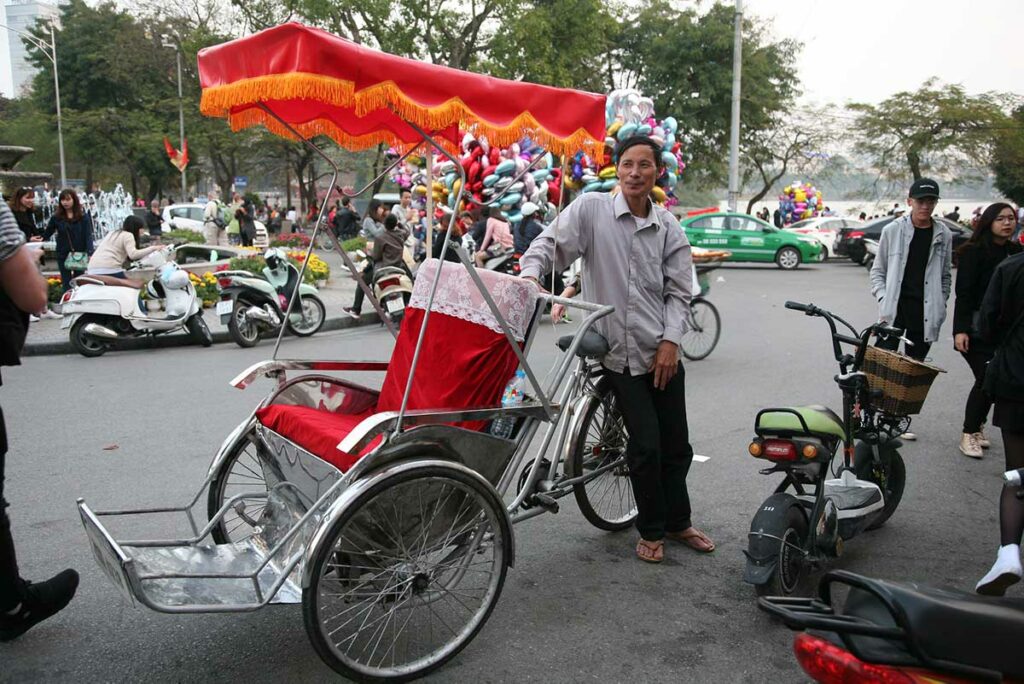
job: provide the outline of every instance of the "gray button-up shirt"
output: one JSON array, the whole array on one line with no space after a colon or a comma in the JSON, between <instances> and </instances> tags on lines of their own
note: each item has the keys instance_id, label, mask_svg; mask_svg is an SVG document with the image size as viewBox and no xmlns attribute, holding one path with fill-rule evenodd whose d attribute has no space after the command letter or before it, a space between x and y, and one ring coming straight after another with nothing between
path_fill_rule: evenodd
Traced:
<instances>
[{"instance_id":1,"label":"gray button-up shirt","mask_svg":"<svg viewBox=\"0 0 1024 684\"><path fill-rule=\"evenodd\" d=\"M583 291L587 300L616 307L614 313L598 321L594 326L609 342L610 350L601 363L611 371L622 372L627 366L632 376L649 373L659 343L664 339L679 345L684 334L689 328L689 308L692 286L692 260L689 242L677 220L663 207L652 204L647 219L636 220L622 194L586 193L574 200L558 218L536 238L521 259L522 276L538 278L551 271L552 259L557 270L562 270L578 258L583 257Z\"/></svg>"}]
</instances>

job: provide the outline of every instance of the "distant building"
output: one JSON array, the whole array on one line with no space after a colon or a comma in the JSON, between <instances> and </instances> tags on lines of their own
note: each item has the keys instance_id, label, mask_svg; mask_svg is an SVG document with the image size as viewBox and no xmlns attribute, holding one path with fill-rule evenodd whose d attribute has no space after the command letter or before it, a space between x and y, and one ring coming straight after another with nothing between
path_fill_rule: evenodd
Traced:
<instances>
[{"instance_id":1,"label":"distant building","mask_svg":"<svg viewBox=\"0 0 1024 684\"><path fill-rule=\"evenodd\" d=\"M0 94L7 98L20 97L24 94L37 71L28 61L25 46L20 36L10 30L0 30L0 70ZM0 10L0 22L14 31L28 33L40 18L58 18L60 14L59 4L35 0L0 0L4 3Z\"/></svg>"}]
</instances>

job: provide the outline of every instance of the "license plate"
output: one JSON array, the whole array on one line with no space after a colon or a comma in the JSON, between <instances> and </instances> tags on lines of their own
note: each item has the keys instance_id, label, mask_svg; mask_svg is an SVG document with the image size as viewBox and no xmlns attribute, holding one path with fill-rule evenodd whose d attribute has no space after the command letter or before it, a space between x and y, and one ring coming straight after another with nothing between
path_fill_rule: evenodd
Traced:
<instances>
[{"instance_id":1,"label":"license plate","mask_svg":"<svg viewBox=\"0 0 1024 684\"><path fill-rule=\"evenodd\" d=\"M386 308L389 313L396 313L404 310L405 306L404 299L401 297L397 297L386 301Z\"/></svg>"},{"instance_id":2,"label":"license plate","mask_svg":"<svg viewBox=\"0 0 1024 684\"><path fill-rule=\"evenodd\" d=\"M232 313L234 301L232 300L222 300L217 303L216 308L216 313L220 316L229 315Z\"/></svg>"}]
</instances>

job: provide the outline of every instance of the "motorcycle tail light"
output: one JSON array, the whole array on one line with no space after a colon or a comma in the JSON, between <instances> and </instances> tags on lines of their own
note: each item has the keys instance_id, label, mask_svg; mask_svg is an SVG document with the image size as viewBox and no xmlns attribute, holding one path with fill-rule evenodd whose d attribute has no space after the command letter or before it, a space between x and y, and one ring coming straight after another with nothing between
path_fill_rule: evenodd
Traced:
<instances>
[{"instance_id":1,"label":"motorcycle tail light","mask_svg":"<svg viewBox=\"0 0 1024 684\"><path fill-rule=\"evenodd\" d=\"M61 304L67 303L72 298L73 292L72 290L67 290L69 291L64 292L61 299Z\"/></svg>"},{"instance_id":2,"label":"motorcycle tail light","mask_svg":"<svg viewBox=\"0 0 1024 684\"><path fill-rule=\"evenodd\" d=\"M377 282L378 287L382 290L391 287L396 286L400 284L400 279L396 277L392 278L386 278L381 280Z\"/></svg>"},{"instance_id":3,"label":"motorcycle tail light","mask_svg":"<svg viewBox=\"0 0 1024 684\"><path fill-rule=\"evenodd\" d=\"M750 455L756 458L761 458L764 454L763 444L761 442L754 440L748 447L748 451Z\"/></svg>"},{"instance_id":4,"label":"motorcycle tail light","mask_svg":"<svg viewBox=\"0 0 1024 684\"><path fill-rule=\"evenodd\" d=\"M219 284L222 288L231 286L232 280L229 276L224 278L219 278L218 281Z\"/></svg>"},{"instance_id":5,"label":"motorcycle tail light","mask_svg":"<svg viewBox=\"0 0 1024 684\"><path fill-rule=\"evenodd\" d=\"M764 457L770 460L777 461L793 461L797 460L797 450L795 444L787 440L773 439L763 441Z\"/></svg>"},{"instance_id":6,"label":"motorcycle tail light","mask_svg":"<svg viewBox=\"0 0 1024 684\"><path fill-rule=\"evenodd\" d=\"M804 458L809 459L815 459L818 455L818 450L816 446L812 444L806 444L802 449L802 454Z\"/></svg>"},{"instance_id":7,"label":"motorcycle tail light","mask_svg":"<svg viewBox=\"0 0 1024 684\"><path fill-rule=\"evenodd\" d=\"M798 633L794 640L794 652L799 663L806 673L816 682L826 684L921 684L925 682L938 680L915 676L899 668L887 666L865 663L852 654L824 639L805 633Z\"/></svg>"},{"instance_id":8,"label":"motorcycle tail light","mask_svg":"<svg viewBox=\"0 0 1024 684\"><path fill-rule=\"evenodd\" d=\"M851 231L847 237L851 240L855 239L864 238L864 231Z\"/></svg>"}]
</instances>

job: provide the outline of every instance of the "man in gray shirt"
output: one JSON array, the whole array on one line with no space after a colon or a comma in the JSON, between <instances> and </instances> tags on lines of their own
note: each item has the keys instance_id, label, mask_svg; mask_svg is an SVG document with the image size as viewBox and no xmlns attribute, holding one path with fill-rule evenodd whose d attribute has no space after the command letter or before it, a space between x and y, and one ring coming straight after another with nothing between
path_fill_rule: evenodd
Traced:
<instances>
[{"instance_id":1,"label":"man in gray shirt","mask_svg":"<svg viewBox=\"0 0 1024 684\"><path fill-rule=\"evenodd\" d=\"M562 215L537 237L520 260L523 277L537 282L541 274L562 270L581 256L584 262L583 290L590 301L614 305L616 310L594 326L609 342L610 350L602 362L628 430L627 460L638 510L637 525L641 537L635 552L643 561L662 562L665 537L706 553L716 548L707 535L692 526L686 479L693 456L686 419L684 375L677 348L688 327L692 282L690 245L676 218L649 198L662 167L660 147L648 137L633 137L621 143L617 152L618 194L586 193L570 204Z\"/></svg>"}]
</instances>

